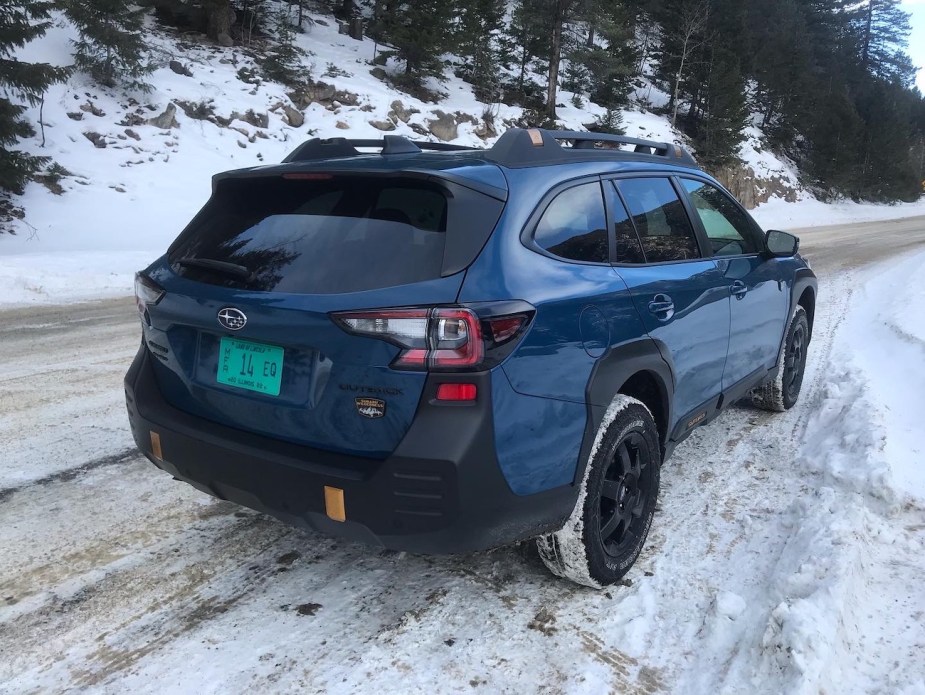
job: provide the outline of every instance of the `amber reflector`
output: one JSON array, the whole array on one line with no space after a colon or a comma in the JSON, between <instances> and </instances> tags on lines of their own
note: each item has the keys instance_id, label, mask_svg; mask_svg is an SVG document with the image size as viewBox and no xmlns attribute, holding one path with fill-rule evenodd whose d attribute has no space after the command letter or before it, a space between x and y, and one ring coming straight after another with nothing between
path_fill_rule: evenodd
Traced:
<instances>
[{"instance_id":1,"label":"amber reflector","mask_svg":"<svg viewBox=\"0 0 925 695\"><path fill-rule=\"evenodd\" d=\"M324 491L326 513L328 517L336 521L342 522L346 521L344 493L343 489L325 486Z\"/></svg>"},{"instance_id":2,"label":"amber reflector","mask_svg":"<svg viewBox=\"0 0 925 695\"><path fill-rule=\"evenodd\" d=\"M162 460L163 458L160 438L158 432L150 431L150 437L152 452L153 456L159 460Z\"/></svg>"}]
</instances>

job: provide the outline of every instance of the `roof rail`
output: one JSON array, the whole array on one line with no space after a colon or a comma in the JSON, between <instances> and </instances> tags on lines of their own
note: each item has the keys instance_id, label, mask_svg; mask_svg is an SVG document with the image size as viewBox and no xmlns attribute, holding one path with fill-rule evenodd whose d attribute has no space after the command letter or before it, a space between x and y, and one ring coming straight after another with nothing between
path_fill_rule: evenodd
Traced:
<instances>
[{"instance_id":1,"label":"roof rail","mask_svg":"<svg viewBox=\"0 0 925 695\"><path fill-rule=\"evenodd\" d=\"M671 163L682 166L697 167L696 160L683 148L673 144L604 133L569 131L555 131L536 128L526 129L514 128L505 132L488 152L488 158L497 163L512 168L541 164L548 164L578 159L587 159L614 154L618 149L606 145L635 145L634 153L624 152L636 159L644 157L664 164L666 159ZM560 141L567 142L568 146L563 147Z\"/></svg>"},{"instance_id":2,"label":"roof rail","mask_svg":"<svg viewBox=\"0 0 925 695\"><path fill-rule=\"evenodd\" d=\"M357 139L335 138L324 139L314 138L301 144L284 159L283 163L321 159L358 156L363 153L355 148L381 148L381 155L413 154L425 151L457 151L474 150L478 148L450 144L409 140L402 136L394 135L385 135L382 140L372 139Z\"/></svg>"}]
</instances>

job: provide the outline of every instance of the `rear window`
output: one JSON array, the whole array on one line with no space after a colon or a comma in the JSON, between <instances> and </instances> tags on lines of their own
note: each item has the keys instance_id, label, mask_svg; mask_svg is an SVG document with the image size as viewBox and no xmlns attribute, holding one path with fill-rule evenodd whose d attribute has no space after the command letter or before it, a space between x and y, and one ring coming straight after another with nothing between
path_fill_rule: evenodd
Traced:
<instances>
[{"instance_id":1,"label":"rear window","mask_svg":"<svg viewBox=\"0 0 925 695\"><path fill-rule=\"evenodd\" d=\"M448 197L439 186L420 181L391 178L341 177L318 180L267 178L223 180L209 202L171 248L169 259L177 273L209 283L266 291L325 294L362 291L429 280L441 277L447 235ZM196 261L217 261L242 267L251 273L249 278L208 267Z\"/></svg>"}]
</instances>

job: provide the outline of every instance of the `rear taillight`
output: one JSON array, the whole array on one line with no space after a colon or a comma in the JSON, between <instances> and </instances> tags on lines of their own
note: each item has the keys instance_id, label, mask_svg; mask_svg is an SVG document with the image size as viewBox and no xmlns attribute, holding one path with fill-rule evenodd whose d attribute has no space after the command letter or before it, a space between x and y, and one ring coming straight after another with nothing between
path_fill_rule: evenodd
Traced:
<instances>
[{"instance_id":1,"label":"rear taillight","mask_svg":"<svg viewBox=\"0 0 925 695\"><path fill-rule=\"evenodd\" d=\"M148 307L156 305L161 300L165 293L165 290L147 276L141 273L136 273L134 287L136 306L141 316L144 317Z\"/></svg>"},{"instance_id":2,"label":"rear taillight","mask_svg":"<svg viewBox=\"0 0 925 695\"><path fill-rule=\"evenodd\" d=\"M390 365L397 369L441 371L466 371L491 367L510 352L515 337L523 334L532 316L532 310L510 315L496 315L481 316L469 307L431 307L343 312L332 315L333 320L349 333L379 339L393 344L403 349Z\"/></svg>"}]
</instances>

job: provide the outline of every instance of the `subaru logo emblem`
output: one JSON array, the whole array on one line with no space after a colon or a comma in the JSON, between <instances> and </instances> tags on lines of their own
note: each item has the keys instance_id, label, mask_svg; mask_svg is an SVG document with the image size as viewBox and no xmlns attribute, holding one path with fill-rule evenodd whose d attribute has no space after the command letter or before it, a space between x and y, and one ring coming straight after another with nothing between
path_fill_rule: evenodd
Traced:
<instances>
[{"instance_id":1,"label":"subaru logo emblem","mask_svg":"<svg viewBox=\"0 0 925 695\"><path fill-rule=\"evenodd\" d=\"M218 312L217 321L225 328L235 331L242 329L245 325L247 321L247 317L243 312L236 308L230 307L225 307Z\"/></svg>"}]
</instances>

